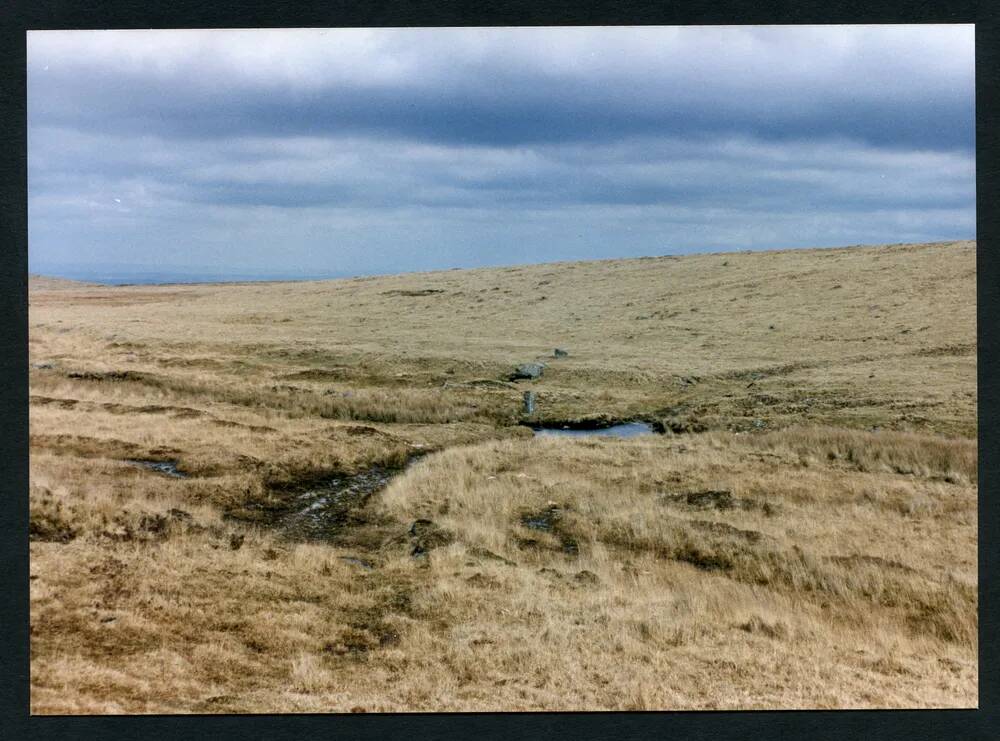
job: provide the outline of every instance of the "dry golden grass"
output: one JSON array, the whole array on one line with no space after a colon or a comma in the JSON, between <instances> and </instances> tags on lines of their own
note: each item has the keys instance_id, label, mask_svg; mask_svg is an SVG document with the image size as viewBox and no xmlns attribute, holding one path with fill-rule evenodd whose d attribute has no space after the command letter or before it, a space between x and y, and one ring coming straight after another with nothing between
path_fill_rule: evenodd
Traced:
<instances>
[{"instance_id":1,"label":"dry golden grass","mask_svg":"<svg viewBox=\"0 0 1000 741\"><path fill-rule=\"evenodd\" d=\"M975 243L958 243L570 263L324 282L111 288L34 278L30 287L32 712L97 713L878 707L971 707L977 704ZM423 453L387 487L350 511L344 524L320 543L289 540L274 526L305 484L378 466L394 468ZM537 438L518 424L523 389L538 391L537 420L641 418L661 423L669 433L626 440ZM548 363L541 380L517 383L503 381L515 364L543 357ZM174 461L187 478L173 478L128 463L133 460Z\"/></svg>"}]
</instances>

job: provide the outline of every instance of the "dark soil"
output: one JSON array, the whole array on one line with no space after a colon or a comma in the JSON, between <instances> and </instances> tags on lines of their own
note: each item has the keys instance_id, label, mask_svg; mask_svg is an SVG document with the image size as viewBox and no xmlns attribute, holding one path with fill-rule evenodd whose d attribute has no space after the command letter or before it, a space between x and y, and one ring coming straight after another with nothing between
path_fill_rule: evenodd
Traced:
<instances>
[{"instance_id":1,"label":"dark soil","mask_svg":"<svg viewBox=\"0 0 1000 741\"><path fill-rule=\"evenodd\" d=\"M277 530L284 539L302 541L330 541L335 538L339 530L349 523L351 512L363 506L372 495L386 486L400 470L381 466L376 466L354 474L337 474L322 480L300 485L294 483L283 486L277 493L285 502L270 509L259 507L257 521L261 524Z\"/></svg>"},{"instance_id":2,"label":"dark soil","mask_svg":"<svg viewBox=\"0 0 1000 741\"><path fill-rule=\"evenodd\" d=\"M762 502L755 499L748 499L733 496L729 490L706 490L704 491L689 492L663 496L661 501L665 503L679 504L698 509L714 509L723 511L735 509L746 510L759 510L768 515L774 514L774 506L766 502Z\"/></svg>"},{"instance_id":3,"label":"dark soil","mask_svg":"<svg viewBox=\"0 0 1000 741\"><path fill-rule=\"evenodd\" d=\"M420 297L444 293L444 290L440 289L419 289L415 290L397 289L384 291L380 295L389 296L414 297Z\"/></svg>"},{"instance_id":4,"label":"dark soil","mask_svg":"<svg viewBox=\"0 0 1000 741\"><path fill-rule=\"evenodd\" d=\"M377 465L357 472L316 473L300 476L297 480L273 482L269 486L271 496L268 501L249 504L242 510L228 512L228 518L255 523L277 531L284 539L294 541L320 541L352 546L377 546L377 542L392 536L393 523L373 521L371 513L361 511L372 496L386 487L391 480L423 454L417 454L410 457L404 466ZM357 430L356 434L382 434L372 428L354 426L347 429Z\"/></svg>"},{"instance_id":5,"label":"dark soil","mask_svg":"<svg viewBox=\"0 0 1000 741\"><path fill-rule=\"evenodd\" d=\"M100 382L145 381L151 378L150 374L134 371L109 371L107 372L71 372L67 373L67 378L78 380L96 381Z\"/></svg>"},{"instance_id":6,"label":"dark soil","mask_svg":"<svg viewBox=\"0 0 1000 741\"><path fill-rule=\"evenodd\" d=\"M566 532L563 526L563 509L556 505L550 505L545 509L538 512L523 513L520 519L521 524L526 528L554 535L558 540L561 550L568 555L575 556L579 554L579 546L577 540L571 535ZM542 539L523 538L518 540L518 546L524 549L545 547Z\"/></svg>"}]
</instances>

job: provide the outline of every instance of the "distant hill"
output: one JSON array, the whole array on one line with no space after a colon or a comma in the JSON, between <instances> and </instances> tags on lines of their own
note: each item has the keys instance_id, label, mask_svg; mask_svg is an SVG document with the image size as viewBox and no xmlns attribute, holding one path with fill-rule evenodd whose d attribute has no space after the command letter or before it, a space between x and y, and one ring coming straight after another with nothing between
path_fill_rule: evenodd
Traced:
<instances>
[{"instance_id":1,"label":"distant hill","mask_svg":"<svg viewBox=\"0 0 1000 741\"><path fill-rule=\"evenodd\" d=\"M33 274L29 276L29 291L71 289L78 289L98 286L99 284L87 282L47 276L41 275Z\"/></svg>"}]
</instances>

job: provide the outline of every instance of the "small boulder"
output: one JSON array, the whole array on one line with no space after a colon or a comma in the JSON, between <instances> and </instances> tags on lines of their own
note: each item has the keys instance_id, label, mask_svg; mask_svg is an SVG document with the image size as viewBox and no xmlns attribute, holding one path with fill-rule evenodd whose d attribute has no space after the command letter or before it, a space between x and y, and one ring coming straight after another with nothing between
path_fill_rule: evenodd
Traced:
<instances>
[{"instance_id":1,"label":"small boulder","mask_svg":"<svg viewBox=\"0 0 1000 741\"><path fill-rule=\"evenodd\" d=\"M542 363L532 362L534 363L525 363L518 366L513 373L509 376L509 380L518 380L522 379L533 380L539 378L542 374L545 367Z\"/></svg>"}]
</instances>

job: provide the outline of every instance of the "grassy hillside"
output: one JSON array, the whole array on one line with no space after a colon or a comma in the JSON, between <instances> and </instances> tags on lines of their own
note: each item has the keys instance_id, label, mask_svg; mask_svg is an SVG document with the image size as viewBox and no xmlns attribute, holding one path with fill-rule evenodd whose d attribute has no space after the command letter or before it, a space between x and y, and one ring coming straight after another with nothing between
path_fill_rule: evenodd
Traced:
<instances>
[{"instance_id":1,"label":"grassy hillside","mask_svg":"<svg viewBox=\"0 0 1000 741\"><path fill-rule=\"evenodd\" d=\"M975 242L650 258L455 271L319 282L105 287L31 278L30 291L33 712L226 712L666 708L974 706L977 702ZM329 532L308 542L289 524L304 493L329 480L356 482ZM537 438L519 422L652 421L665 433L628 440ZM538 380L508 380L516 364L543 360ZM537 412L523 416L520 397L527 388L537 393ZM365 481L382 471L391 484L369 496ZM171 462L182 478L128 461Z\"/></svg>"}]
</instances>

